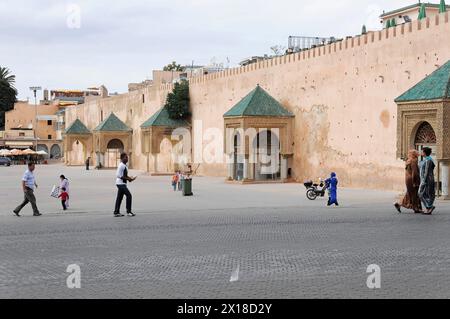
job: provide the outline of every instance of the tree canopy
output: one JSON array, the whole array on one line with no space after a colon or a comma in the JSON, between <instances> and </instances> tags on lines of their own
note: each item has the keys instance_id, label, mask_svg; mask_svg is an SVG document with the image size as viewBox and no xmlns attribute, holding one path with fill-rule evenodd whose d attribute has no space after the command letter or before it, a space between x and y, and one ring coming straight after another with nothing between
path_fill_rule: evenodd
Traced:
<instances>
[{"instance_id":1,"label":"tree canopy","mask_svg":"<svg viewBox=\"0 0 450 319\"><path fill-rule=\"evenodd\" d=\"M15 84L15 75L11 74L8 68L2 67L0 65L0 128L3 128L5 123L5 112L6 112L14 108L14 104L17 100L17 91L14 86Z\"/></svg>"},{"instance_id":2,"label":"tree canopy","mask_svg":"<svg viewBox=\"0 0 450 319\"><path fill-rule=\"evenodd\" d=\"M163 71L169 71L182 72L184 69L181 65L176 63L176 61L173 61L173 62L169 64L163 68Z\"/></svg>"},{"instance_id":3,"label":"tree canopy","mask_svg":"<svg viewBox=\"0 0 450 319\"><path fill-rule=\"evenodd\" d=\"M185 119L190 116L190 104L189 89L189 85L188 81L183 81L175 83L174 88L172 92L168 94L165 106L168 110L170 118L175 119Z\"/></svg>"}]
</instances>

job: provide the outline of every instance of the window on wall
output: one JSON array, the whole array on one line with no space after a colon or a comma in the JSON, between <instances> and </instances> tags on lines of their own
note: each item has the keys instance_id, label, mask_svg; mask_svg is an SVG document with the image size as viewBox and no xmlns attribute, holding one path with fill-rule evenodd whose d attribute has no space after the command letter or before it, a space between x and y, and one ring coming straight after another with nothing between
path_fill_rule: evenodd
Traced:
<instances>
[{"instance_id":1,"label":"window on wall","mask_svg":"<svg viewBox=\"0 0 450 319\"><path fill-rule=\"evenodd\" d=\"M19 133L19 137L25 137L25 133Z\"/></svg>"},{"instance_id":2,"label":"window on wall","mask_svg":"<svg viewBox=\"0 0 450 319\"><path fill-rule=\"evenodd\" d=\"M52 121L53 120L47 120L47 125L50 126L53 124Z\"/></svg>"},{"instance_id":3,"label":"window on wall","mask_svg":"<svg viewBox=\"0 0 450 319\"><path fill-rule=\"evenodd\" d=\"M145 103L145 94L142 94L142 103Z\"/></svg>"},{"instance_id":4,"label":"window on wall","mask_svg":"<svg viewBox=\"0 0 450 319\"><path fill-rule=\"evenodd\" d=\"M51 140L52 139L52 135L48 135L48 139Z\"/></svg>"}]
</instances>

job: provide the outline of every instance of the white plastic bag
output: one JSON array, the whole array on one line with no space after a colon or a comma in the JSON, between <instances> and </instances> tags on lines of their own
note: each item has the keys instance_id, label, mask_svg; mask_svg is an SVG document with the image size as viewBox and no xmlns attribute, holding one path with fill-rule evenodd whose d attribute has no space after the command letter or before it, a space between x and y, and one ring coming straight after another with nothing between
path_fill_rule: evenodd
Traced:
<instances>
[{"instance_id":1,"label":"white plastic bag","mask_svg":"<svg viewBox=\"0 0 450 319\"><path fill-rule=\"evenodd\" d=\"M50 196L56 198L58 198L60 194L60 187L55 185L54 184L50 195Z\"/></svg>"}]
</instances>

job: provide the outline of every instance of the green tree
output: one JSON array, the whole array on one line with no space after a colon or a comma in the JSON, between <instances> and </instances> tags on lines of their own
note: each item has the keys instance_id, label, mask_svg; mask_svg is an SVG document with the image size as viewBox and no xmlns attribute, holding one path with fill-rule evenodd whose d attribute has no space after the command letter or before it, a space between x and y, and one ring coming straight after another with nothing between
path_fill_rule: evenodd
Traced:
<instances>
[{"instance_id":1,"label":"green tree","mask_svg":"<svg viewBox=\"0 0 450 319\"><path fill-rule=\"evenodd\" d=\"M169 113L170 118L175 119L185 119L190 116L190 104L189 89L189 85L188 81L183 81L175 83L174 88L172 92L168 94L165 106Z\"/></svg>"},{"instance_id":2,"label":"green tree","mask_svg":"<svg viewBox=\"0 0 450 319\"><path fill-rule=\"evenodd\" d=\"M17 91L14 86L15 84L15 75L12 75L8 68L2 67L0 65L0 128L3 128L5 123L5 112L6 112L14 108L14 104L17 100Z\"/></svg>"},{"instance_id":3,"label":"green tree","mask_svg":"<svg viewBox=\"0 0 450 319\"><path fill-rule=\"evenodd\" d=\"M181 65L176 63L176 61L173 61L173 62L169 64L162 69L165 71L169 71L182 72L184 69Z\"/></svg>"}]
</instances>

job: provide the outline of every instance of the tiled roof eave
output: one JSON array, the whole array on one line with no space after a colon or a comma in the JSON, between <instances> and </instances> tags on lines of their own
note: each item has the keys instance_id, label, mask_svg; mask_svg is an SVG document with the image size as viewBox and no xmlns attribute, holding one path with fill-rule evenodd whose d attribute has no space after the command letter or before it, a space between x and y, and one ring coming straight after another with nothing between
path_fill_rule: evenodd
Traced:
<instances>
[{"instance_id":1,"label":"tiled roof eave","mask_svg":"<svg viewBox=\"0 0 450 319\"><path fill-rule=\"evenodd\" d=\"M450 98L438 98L436 99L418 100L395 100L396 104L400 105L411 104L416 104L433 103L446 102L450 101Z\"/></svg>"},{"instance_id":2,"label":"tiled roof eave","mask_svg":"<svg viewBox=\"0 0 450 319\"><path fill-rule=\"evenodd\" d=\"M101 129L99 130L94 130L94 132L99 133L130 133L134 130L131 129L125 130L113 130Z\"/></svg>"},{"instance_id":3,"label":"tiled roof eave","mask_svg":"<svg viewBox=\"0 0 450 319\"><path fill-rule=\"evenodd\" d=\"M66 135L92 135L92 132L72 132L74 133L68 132L63 133Z\"/></svg>"},{"instance_id":4,"label":"tiled roof eave","mask_svg":"<svg viewBox=\"0 0 450 319\"><path fill-rule=\"evenodd\" d=\"M224 115L224 119L231 118L293 118L296 116L292 114L293 115Z\"/></svg>"}]
</instances>

